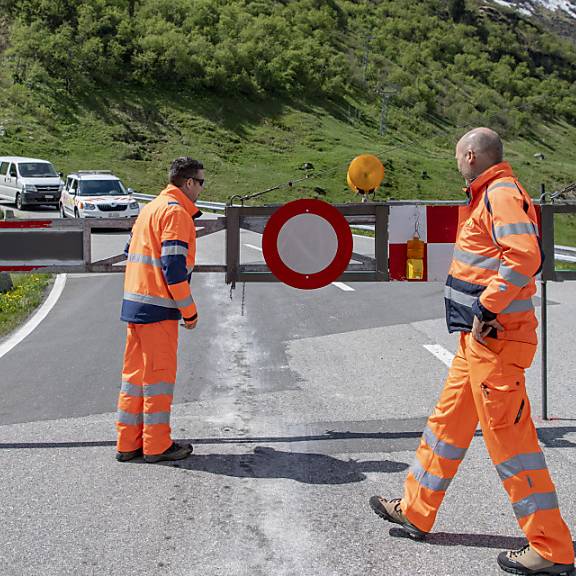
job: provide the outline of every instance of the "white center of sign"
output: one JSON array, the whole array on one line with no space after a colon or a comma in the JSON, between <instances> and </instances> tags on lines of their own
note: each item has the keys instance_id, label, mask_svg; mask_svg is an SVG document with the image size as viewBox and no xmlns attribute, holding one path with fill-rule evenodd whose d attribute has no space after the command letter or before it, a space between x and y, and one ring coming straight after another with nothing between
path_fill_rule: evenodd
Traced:
<instances>
[{"instance_id":1,"label":"white center of sign","mask_svg":"<svg viewBox=\"0 0 576 576\"><path fill-rule=\"evenodd\" d=\"M337 253L338 245L338 240L335 230L327 220L315 214L300 214L289 219L283 226L278 234L277 245L278 253L283 263L294 272L305 275L315 274L327 268L333 261Z\"/></svg>"}]
</instances>

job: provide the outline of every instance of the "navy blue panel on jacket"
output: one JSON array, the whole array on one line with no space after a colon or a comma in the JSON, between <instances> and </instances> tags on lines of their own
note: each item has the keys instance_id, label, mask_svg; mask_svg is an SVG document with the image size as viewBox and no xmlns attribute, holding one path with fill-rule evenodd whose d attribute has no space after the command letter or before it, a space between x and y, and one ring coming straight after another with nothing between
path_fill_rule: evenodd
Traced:
<instances>
[{"instance_id":1,"label":"navy blue panel on jacket","mask_svg":"<svg viewBox=\"0 0 576 576\"><path fill-rule=\"evenodd\" d=\"M127 322L139 324L144 324L169 320L181 320L181 314L177 308L168 308L145 303L141 303L127 300L123 300L121 312L121 320Z\"/></svg>"},{"instance_id":2,"label":"navy blue panel on jacket","mask_svg":"<svg viewBox=\"0 0 576 576\"><path fill-rule=\"evenodd\" d=\"M472 309L473 306L486 287L461 280L449 275L446 282L445 294L446 319L449 332L471 332L474 316Z\"/></svg>"}]
</instances>

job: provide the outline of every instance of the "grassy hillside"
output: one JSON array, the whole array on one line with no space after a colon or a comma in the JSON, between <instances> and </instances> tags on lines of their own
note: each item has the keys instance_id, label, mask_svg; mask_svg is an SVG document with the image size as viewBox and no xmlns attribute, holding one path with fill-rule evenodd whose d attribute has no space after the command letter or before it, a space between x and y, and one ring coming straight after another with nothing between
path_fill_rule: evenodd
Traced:
<instances>
[{"instance_id":1,"label":"grassy hillside","mask_svg":"<svg viewBox=\"0 0 576 576\"><path fill-rule=\"evenodd\" d=\"M205 161L208 181L204 199L220 201L295 181L260 199L260 203L319 196L333 202L358 201L346 187L346 166L357 153L376 153L388 171L376 198L459 198L462 183L453 159L454 142L471 126L483 124L499 130L506 138L507 156L532 194L537 196L542 182L552 191L575 181L576 117L576 50L521 16L476 2L428 0L410 4L396 0L370 2L302 0L287 2L236 0L84 0L7 0L6 18L0 20L0 122L6 133L0 140L0 154L22 154L50 159L63 172L81 169L111 169L138 192L155 193L163 186L169 161L180 154L192 155ZM381 90L389 90L385 135L379 135ZM314 171L300 170L303 163L312 163Z\"/></svg>"}]
</instances>

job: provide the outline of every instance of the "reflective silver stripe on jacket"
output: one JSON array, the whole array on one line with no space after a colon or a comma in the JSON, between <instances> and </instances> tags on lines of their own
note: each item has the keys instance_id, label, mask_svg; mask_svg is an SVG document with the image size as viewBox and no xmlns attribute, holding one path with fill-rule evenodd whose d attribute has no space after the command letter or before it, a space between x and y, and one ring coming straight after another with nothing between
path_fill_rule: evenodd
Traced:
<instances>
[{"instance_id":1,"label":"reflective silver stripe on jacket","mask_svg":"<svg viewBox=\"0 0 576 576\"><path fill-rule=\"evenodd\" d=\"M163 246L161 250L161 256L178 255L182 255L186 257L188 254L188 248L180 245L172 245L168 246Z\"/></svg>"},{"instance_id":2,"label":"reflective silver stripe on jacket","mask_svg":"<svg viewBox=\"0 0 576 576\"><path fill-rule=\"evenodd\" d=\"M174 300L165 298L148 295L144 295L135 293L124 292L124 299L130 301L146 304L154 305L166 308L170 308L174 309L178 308L178 304Z\"/></svg>"},{"instance_id":3,"label":"reflective silver stripe on jacket","mask_svg":"<svg viewBox=\"0 0 576 576\"><path fill-rule=\"evenodd\" d=\"M188 275L192 273L194 268L194 266L192 266L187 269L187 273Z\"/></svg>"},{"instance_id":4,"label":"reflective silver stripe on jacket","mask_svg":"<svg viewBox=\"0 0 576 576\"><path fill-rule=\"evenodd\" d=\"M515 223L503 225L495 226L494 231L496 238L499 239L509 235L527 234L536 236L537 234L533 224L531 222L527 223L521 222L523 223Z\"/></svg>"},{"instance_id":5,"label":"reflective silver stripe on jacket","mask_svg":"<svg viewBox=\"0 0 576 576\"><path fill-rule=\"evenodd\" d=\"M526 312L534 309L534 305L531 298L526 300L516 300L512 301L510 305L499 314L505 314L522 312Z\"/></svg>"},{"instance_id":6,"label":"reflective silver stripe on jacket","mask_svg":"<svg viewBox=\"0 0 576 576\"><path fill-rule=\"evenodd\" d=\"M556 492L549 492L547 493L535 493L513 504L514 512L518 520L525 517L533 514L540 510L550 510L559 508Z\"/></svg>"},{"instance_id":7,"label":"reflective silver stripe on jacket","mask_svg":"<svg viewBox=\"0 0 576 576\"><path fill-rule=\"evenodd\" d=\"M160 259L156 259L148 255L130 253L128 256L127 261L133 263L137 263L146 264L161 268L162 264Z\"/></svg>"},{"instance_id":8,"label":"reflective silver stripe on jacket","mask_svg":"<svg viewBox=\"0 0 576 576\"><path fill-rule=\"evenodd\" d=\"M488 189L488 192L491 192L499 188L504 188L513 189L520 192L519 188L515 183L511 182L498 182L491 184Z\"/></svg>"},{"instance_id":9,"label":"reflective silver stripe on jacket","mask_svg":"<svg viewBox=\"0 0 576 576\"><path fill-rule=\"evenodd\" d=\"M501 263L500 259L496 258L488 257L469 252L456 248L454 250L454 259L469 265L480 268L491 270L498 270Z\"/></svg>"},{"instance_id":10,"label":"reflective silver stripe on jacket","mask_svg":"<svg viewBox=\"0 0 576 576\"><path fill-rule=\"evenodd\" d=\"M445 286L444 290L444 294L445 298L454 302L462 305L471 308L474 303L477 299L477 297L456 290L450 286Z\"/></svg>"},{"instance_id":11,"label":"reflective silver stripe on jacket","mask_svg":"<svg viewBox=\"0 0 576 576\"><path fill-rule=\"evenodd\" d=\"M499 270L499 274L506 280L512 284L516 286L521 288L527 285L531 281L532 277L524 275L507 266L504 264L502 264Z\"/></svg>"},{"instance_id":12,"label":"reflective silver stripe on jacket","mask_svg":"<svg viewBox=\"0 0 576 576\"><path fill-rule=\"evenodd\" d=\"M444 458L451 460L462 460L467 452L467 449L454 446L444 441L438 439L431 429L427 426L423 434L423 438L435 454Z\"/></svg>"},{"instance_id":13,"label":"reflective silver stripe on jacket","mask_svg":"<svg viewBox=\"0 0 576 576\"><path fill-rule=\"evenodd\" d=\"M170 412L156 412L154 413L144 413L144 425L165 424L170 424Z\"/></svg>"},{"instance_id":14,"label":"reflective silver stripe on jacket","mask_svg":"<svg viewBox=\"0 0 576 576\"><path fill-rule=\"evenodd\" d=\"M535 452L533 453L528 453L520 454L506 461L496 465L496 469L502 481L519 474L524 471L543 470L547 469L545 458L543 452Z\"/></svg>"},{"instance_id":15,"label":"reflective silver stripe on jacket","mask_svg":"<svg viewBox=\"0 0 576 576\"><path fill-rule=\"evenodd\" d=\"M129 425L140 425L143 421L143 417L141 413L136 414L127 412L122 410L118 410L117 415L117 421L124 424Z\"/></svg>"},{"instance_id":16,"label":"reflective silver stripe on jacket","mask_svg":"<svg viewBox=\"0 0 576 576\"><path fill-rule=\"evenodd\" d=\"M410 468L410 471L418 483L434 491L443 491L447 490L452 480L452 478L447 479L436 476L426 471L421 465L417 459Z\"/></svg>"},{"instance_id":17,"label":"reflective silver stripe on jacket","mask_svg":"<svg viewBox=\"0 0 576 576\"><path fill-rule=\"evenodd\" d=\"M122 381L121 392L133 397L143 397L143 387L141 386L132 384L126 381Z\"/></svg>"},{"instance_id":18,"label":"reflective silver stripe on jacket","mask_svg":"<svg viewBox=\"0 0 576 576\"><path fill-rule=\"evenodd\" d=\"M471 308L474 303L477 299L477 297L458 291L449 286L445 286L444 293L445 298L457 304ZM529 311L534 309L534 305L531 298L529 299L515 300L510 303L510 305L497 314L506 314Z\"/></svg>"},{"instance_id":19,"label":"reflective silver stripe on jacket","mask_svg":"<svg viewBox=\"0 0 576 576\"><path fill-rule=\"evenodd\" d=\"M152 397L162 395L173 395L175 385L170 383L160 382L160 383L144 385L144 397Z\"/></svg>"},{"instance_id":20,"label":"reflective silver stripe on jacket","mask_svg":"<svg viewBox=\"0 0 576 576\"><path fill-rule=\"evenodd\" d=\"M165 298L148 295L144 295L135 293L124 292L124 299L127 300L147 304L149 304L171 309L184 308L194 304L193 296L190 296L183 300L174 301L174 300Z\"/></svg>"}]
</instances>

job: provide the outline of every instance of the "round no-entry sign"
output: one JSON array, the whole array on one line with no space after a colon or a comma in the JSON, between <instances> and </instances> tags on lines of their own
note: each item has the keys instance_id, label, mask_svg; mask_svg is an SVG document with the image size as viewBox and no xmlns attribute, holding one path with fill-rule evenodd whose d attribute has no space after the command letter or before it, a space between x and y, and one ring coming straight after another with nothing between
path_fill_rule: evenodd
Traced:
<instances>
[{"instance_id":1,"label":"round no-entry sign","mask_svg":"<svg viewBox=\"0 0 576 576\"><path fill-rule=\"evenodd\" d=\"M316 289L327 285L336 280L345 270L351 258L353 242L351 230L344 216L333 206L323 201L312 199L303 199L290 202L276 210L270 218L264 230L262 241L264 259L273 274L281 281L293 287L303 289Z\"/></svg>"}]
</instances>

